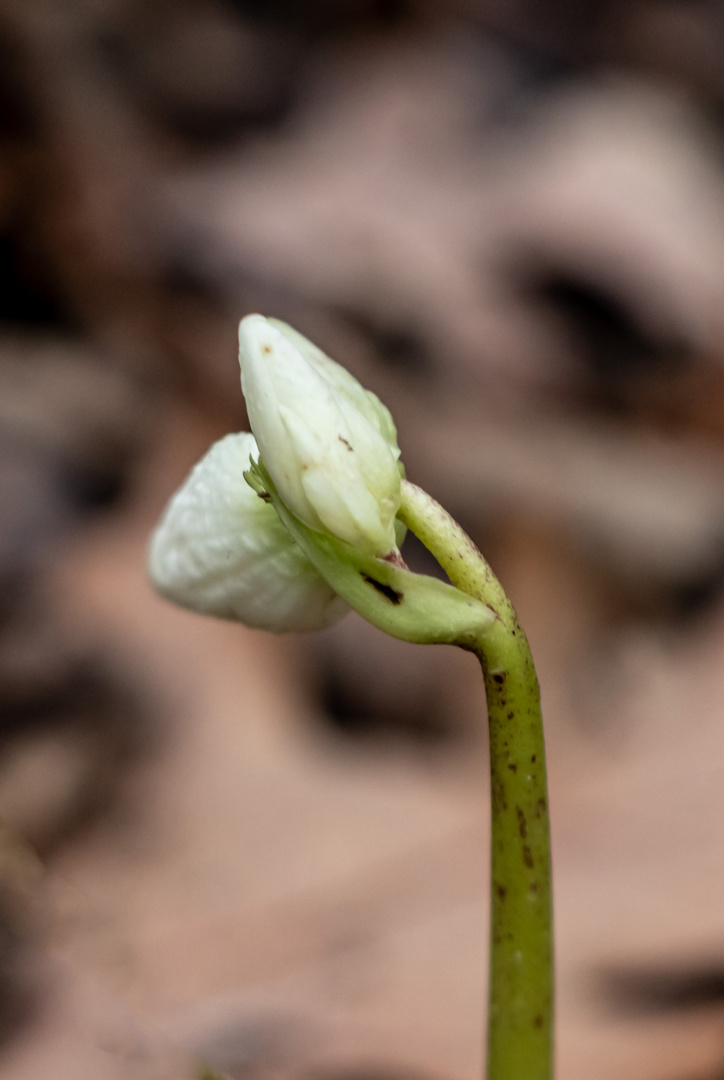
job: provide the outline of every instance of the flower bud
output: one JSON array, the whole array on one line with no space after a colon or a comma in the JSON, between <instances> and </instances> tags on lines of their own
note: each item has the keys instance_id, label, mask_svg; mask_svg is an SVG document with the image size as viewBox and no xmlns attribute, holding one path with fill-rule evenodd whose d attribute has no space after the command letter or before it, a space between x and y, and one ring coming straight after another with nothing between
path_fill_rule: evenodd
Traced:
<instances>
[{"instance_id":1,"label":"flower bud","mask_svg":"<svg viewBox=\"0 0 724 1080\"><path fill-rule=\"evenodd\" d=\"M394 520L400 504L400 470L395 428L389 413L379 400L307 339L283 323L252 314L241 321L239 329L241 378L251 426L258 443L261 459L286 507L310 529L331 534L366 554L384 557L396 550Z\"/></svg>"},{"instance_id":2,"label":"flower bud","mask_svg":"<svg viewBox=\"0 0 724 1080\"><path fill-rule=\"evenodd\" d=\"M337 620L349 609L315 569L279 519L275 510L255 493L243 477L252 455L259 456L254 436L244 433L228 436L216 443L196 466L170 502L152 538L149 553L149 574L156 590L167 599L196 612L240 621L248 626L277 632L319 629Z\"/></svg>"}]
</instances>

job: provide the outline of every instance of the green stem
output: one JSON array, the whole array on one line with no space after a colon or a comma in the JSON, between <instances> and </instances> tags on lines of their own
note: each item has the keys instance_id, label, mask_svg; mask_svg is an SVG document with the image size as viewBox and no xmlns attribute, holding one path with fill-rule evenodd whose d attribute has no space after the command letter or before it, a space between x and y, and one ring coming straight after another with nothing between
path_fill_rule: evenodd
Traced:
<instances>
[{"instance_id":1,"label":"green stem","mask_svg":"<svg viewBox=\"0 0 724 1080\"><path fill-rule=\"evenodd\" d=\"M491 936L487 1080L550 1080L552 1073L553 973L550 844L544 743L538 683L527 639L499 582L471 540L439 504L419 488L405 481L399 517L434 555L455 587L490 606L498 617L494 625L477 636L473 649L483 669L489 716L492 832L491 859Z\"/></svg>"}]
</instances>

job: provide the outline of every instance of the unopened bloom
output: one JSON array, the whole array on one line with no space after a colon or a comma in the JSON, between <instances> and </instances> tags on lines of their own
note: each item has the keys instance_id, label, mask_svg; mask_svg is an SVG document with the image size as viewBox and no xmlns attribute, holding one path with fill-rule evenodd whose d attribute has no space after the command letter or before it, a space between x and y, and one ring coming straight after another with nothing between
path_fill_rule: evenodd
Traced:
<instances>
[{"instance_id":1,"label":"unopened bloom","mask_svg":"<svg viewBox=\"0 0 724 1080\"><path fill-rule=\"evenodd\" d=\"M251 457L258 457L258 448L251 433L231 434L212 446L171 500L150 542L149 573L157 592L181 606L200 613L240 621L248 626L278 632L317 629L334 622L349 609L320 575L284 527L272 506L258 497L243 477Z\"/></svg>"},{"instance_id":2,"label":"unopened bloom","mask_svg":"<svg viewBox=\"0 0 724 1080\"><path fill-rule=\"evenodd\" d=\"M396 551L394 520L400 504L401 478L395 428L389 413L376 396L362 387L351 375L300 334L283 323L252 314L240 322L239 333L241 378L251 426L259 446L262 461L284 505L309 528L329 533L367 555L385 557Z\"/></svg>"},{"instance_id":3,"label":"unopened bloom","mask_svg":"<svg viewBox=\"0 0 724 1080\"><path fill-rule=\"evenodd\" d=\"M396 517L403 493L395 426L387 409L347 372L284 323L254 315L240 324L242 384L254 433L230 435L213 446L171 500L149 546L149 574L158 593L186 608L275 632L314 629L329 625L351 607L379 628L404 641L469 644L497 619L492 609L448 583L408 571L398 554L396 532L400 543L405 529Z\"/></svg>"}]
</instances>

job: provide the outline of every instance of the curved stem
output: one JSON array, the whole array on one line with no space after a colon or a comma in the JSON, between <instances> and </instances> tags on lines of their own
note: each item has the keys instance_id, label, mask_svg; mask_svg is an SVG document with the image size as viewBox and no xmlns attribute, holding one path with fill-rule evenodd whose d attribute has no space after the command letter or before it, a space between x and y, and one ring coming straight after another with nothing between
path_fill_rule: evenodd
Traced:
<instances>
[{"instance_id":1,"label":"curved stem","mask_svg":"<svg viewBox=\"0 0 724 1080\"><path fill-rule=\"evenodd\" d=\"M444 509L422 490L405 481L399 517L434 555L456 587L491 607L498 618L491 628L478 635L473 649L483 669L488 708L490 748L492 840L491 848L491 921L487 1080L550 1080L552 1073L553 976L550 846L545 757L539 688L528 642L507 596L477 547Z\"/></svg>"}]
</instances>

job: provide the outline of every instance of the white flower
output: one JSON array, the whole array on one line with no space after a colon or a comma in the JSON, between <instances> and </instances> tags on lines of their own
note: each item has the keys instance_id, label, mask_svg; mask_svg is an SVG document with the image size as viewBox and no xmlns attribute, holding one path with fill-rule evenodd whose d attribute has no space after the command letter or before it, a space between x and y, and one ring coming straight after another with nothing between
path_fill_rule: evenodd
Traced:
<instances>
[{"instance_id":1,"label":"white flower","mask_svg":"<svg viewBox=\"0 0 724 1080\"><path fill-rule=\"evenodd\" d=\"M216 443L196 466L170 503L152 538L149 553L149 573L156 590L168 599L195 612L241 621L248 626L278 632L318 629L335 621L349 609L317 572L278 518L276 511L249 487L243 474L249 467L250 456L259 456L254 436L244 433L228 436Z\"/></svg>"},{"instance_id":2,"label":"white flower","mask_svg":"<svg viewBox=\"0 0 724 1080\"><path fill-rule=\"evenodd\" d=\"M258 442L261 459L284 503L292 513L311 529L328 532L366 554L384 557L396 550L394 520L400 504L400 474L395 427L387 409L348 373L301 335L283 323L252 314L241 321L239 329L241 380L252 429Z\"/></svg>"}]
</instances>

